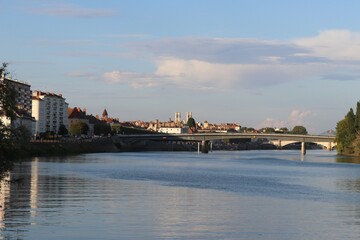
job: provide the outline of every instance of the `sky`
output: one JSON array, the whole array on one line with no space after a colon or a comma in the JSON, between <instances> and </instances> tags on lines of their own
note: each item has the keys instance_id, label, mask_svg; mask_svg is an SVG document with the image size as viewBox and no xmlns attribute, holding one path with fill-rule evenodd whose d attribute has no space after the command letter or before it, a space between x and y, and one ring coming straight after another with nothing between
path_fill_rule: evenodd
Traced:
<instances>
[{"instance_id":1,"label":"sky","mask_svg":"<svg viewBox=\"0 0 360 240\"><path fill-rule=\"evenodd\" d=\"M32 89L62 94L71 107L87 108L87 114L100 115L106 107L110 117L124 121L141 120L146 121L174 119L175 112L181 112L184 119L187 112L192 112L195 121L217 123L237 123L245 127L286 127L290 129L297 125L305 126L309 133L317 134L336 128L336 124L360 99L360 1L307 0L299 1L277 0L70 0L1 0L0 5L0 18L2 34L0 40L0 62L7 62L13 78L29 83Z\"/></svg>"}]
</instances>

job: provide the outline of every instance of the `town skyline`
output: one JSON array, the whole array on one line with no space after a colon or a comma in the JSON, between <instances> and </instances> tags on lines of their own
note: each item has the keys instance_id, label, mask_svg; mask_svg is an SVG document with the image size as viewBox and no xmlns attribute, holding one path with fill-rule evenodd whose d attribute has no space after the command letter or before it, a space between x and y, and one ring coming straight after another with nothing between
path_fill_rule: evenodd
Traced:
<instances>
[{"instance_id":1,"label":"town skyline","mask_svg":"<svg viewBox=\"0 0 360 240\"><path fill-rule=\"evenodd\" d=\"M350 1L346 4L333 1L321 1L301 3L282 1L193 1L186 3L182 1L83 1L64 0L53 2L37 0L6 0L0 3L0 17L6 29L6 37L0 40L0 62L10 62L9 69L14 79L27 82L36 90L52 92L62 94L71 107L86 108L89 113L101 113L105 107L112 116L122 121L141 120L145 121L166 120L176 112L193 112L196 121L218 123L237 123L243 126L259 129L263 127L292 127L303 124L310 133L321 133L336 127L336 123L344 117L344 112L359 100L357 90L360 86L360 49L357 44L360 39L359 18L356 10L360 5L357 1Z\"/></svg>"}]
</instances>

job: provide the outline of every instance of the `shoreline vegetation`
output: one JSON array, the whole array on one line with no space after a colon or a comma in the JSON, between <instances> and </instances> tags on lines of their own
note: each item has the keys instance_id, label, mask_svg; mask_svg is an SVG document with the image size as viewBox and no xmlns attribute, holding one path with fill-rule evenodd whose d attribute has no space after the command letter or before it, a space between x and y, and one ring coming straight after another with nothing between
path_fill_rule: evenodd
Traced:
<instances>
[{"instance_id":1,"label":"shoreline vegetation","mask_svg":"<svg viewBox=\"0 0 360 240\"><path fill-rule=\"evenodd\" d=\"M339 155L347 156L351 156L360 157L360 103L358 100L356 110L356 114L351 107L350 109L343 119L338 122L336 128L336 136L335 140L337 143L337 150Z\"/></svg>"}]
</instances>

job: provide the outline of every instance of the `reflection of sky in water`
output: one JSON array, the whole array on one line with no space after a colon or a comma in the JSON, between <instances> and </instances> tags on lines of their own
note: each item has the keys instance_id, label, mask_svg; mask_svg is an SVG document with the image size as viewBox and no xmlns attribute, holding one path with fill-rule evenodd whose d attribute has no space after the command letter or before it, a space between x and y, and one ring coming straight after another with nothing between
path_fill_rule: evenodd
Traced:
<instances>
[{"instance_id":1,"label":"reflection of sky in water","mask_svg":"<svg viewBox=\"0 0 360 240\"><path fill-rule=\"evenodd\" d=\"M8 184L2 189L1 212L3 219L0 232L0 239L4 239L19 236L24 239L49 239L49 232L52 239L159 239L164 238L179 239L357 239L360 235L360 165L338 163L333 153L322 151L309 151L303 160L298 151L252 151L250 152L214 152L209 154L183 153L143 153L93 154L61 158L41 158L31 162L26 162L16 168L10 178L22 180Z\"/></svg>"}]
</instances>

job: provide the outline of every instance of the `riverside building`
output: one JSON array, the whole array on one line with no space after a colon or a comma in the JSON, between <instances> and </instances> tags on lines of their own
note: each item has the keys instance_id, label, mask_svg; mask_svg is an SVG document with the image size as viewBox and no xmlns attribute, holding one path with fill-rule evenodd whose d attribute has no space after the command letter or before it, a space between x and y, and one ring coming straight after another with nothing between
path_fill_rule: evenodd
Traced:
<instances>
[{"instance_id":1,"label":"riverside building","mask_svg":"<svg viewBox=\"0 0 360 240\"><path fill-rule=\"evenodd\" d=\"M47 132L51 132L58 133L60 126L63 125L68 129L68 114L67 116L68 103L65 102L65 98L63 98L61 94L57 94L53 93L38 91L34 91L32 97L32 115L36 120L34 129L33 134L38 134Z\"/></svg>"}]
</instances>

